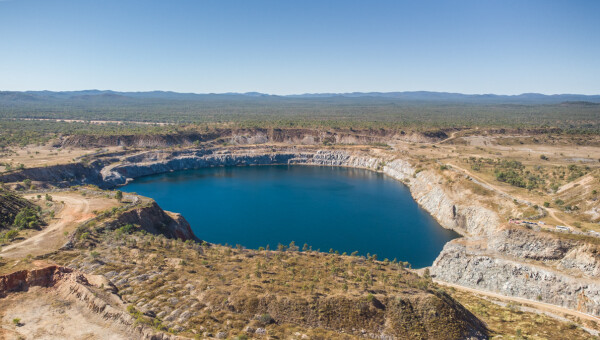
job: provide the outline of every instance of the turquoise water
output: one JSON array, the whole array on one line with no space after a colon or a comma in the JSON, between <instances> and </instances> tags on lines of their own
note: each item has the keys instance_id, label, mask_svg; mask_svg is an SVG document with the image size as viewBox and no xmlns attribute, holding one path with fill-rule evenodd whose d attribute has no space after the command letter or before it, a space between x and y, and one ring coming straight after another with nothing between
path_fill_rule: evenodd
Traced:
<instances>
[{"instance_id":1,"label":"turquoise water","mask_svg":"<svg viewBox=\"0 0 600 340\"><path fill-rule=\"evenodd\" d=\"M365 170L336 167L295 166L266 166L211 168L168 173L139 178L124 187L123 191L134 192L155 199L163 209L180 213L189 221L195 234L201 239L214 243L235 245L240 244L248 248L269 247L276 250L278 243L288 245L293 239L300 248L306 243L315 250L328 251L332 248L340 253L357 251L361 254L377 254L379 259L387 258L410 262L416 268L430 265L440 252L444 244L459 235L443 228L411 198L409 191L403 184L384 175Z\"/></svg>"}]
</instances>

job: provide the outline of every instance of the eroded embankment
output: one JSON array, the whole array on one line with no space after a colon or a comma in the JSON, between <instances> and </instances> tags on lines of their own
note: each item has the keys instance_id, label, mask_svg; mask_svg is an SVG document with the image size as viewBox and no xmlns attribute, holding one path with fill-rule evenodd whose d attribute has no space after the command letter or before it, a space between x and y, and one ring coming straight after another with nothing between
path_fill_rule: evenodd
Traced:
<instances>
[{"instance_id":1,"label":"eroded embankment","mask_svg":"<svg viewBox=\"0 0 600 340\"><path fill-rule=\"evenodd\" d=\"M18 312L20 325L12 332L6 334L0 328L0 336L17 339L26 338L65 338L80 335L85 338L89 337L89 332L97 328L102 330L98 335L102 334L113 339L130 339L130 338L154 340L179 339L179 337L155 331L150 327L137 323L135 318L126 311L126 305L117 293L117 288L104 276L87 274L65 267L52 265L37 269L24 270L0 276L0 303L3 307L0 313L0 319L4 318ZM53 305L53 309L60 310L59 306L64 305L69 306L69 310L74 312L63 312L55 321L39 319L50 315L37 315L36 307L43 309L48 305ZM42 288L42 292L16 294ZM21 311L22 304L30 308ZM71 319L72 323L64 323L65 319ZM14 302L15 297L20 303Z\"/></svg>"},{"instance_id":2,"label":"eroded embankment","mask_svg":"<svg viewBox=\"0 0 600 340\"><path fill-rule=\"evenodd\" d=\"M331 150L285 149L279 150L261 149L232 152L226 149L189 149L184 151L151 151L109 160L105 159L93 162L80 174L75 171L71 176L78 182L87 182L107 187L112 187L125 184L128 180L142 176L167 172L215 166L235 166L281 164L298 164L363 168L382 172L406 184L417 203L431 214L443 227L455 230L466 237L448 243L431 268L432 275L441 280L473 288L550 303L600 316L600 285L598 281L600 262L597 246L581 242L570 242L558 240L556 236L537 233L531 230L510 228L504 225L496 212L478 204L477 200L449 188L442 177L433 170L418 171L408 160L355 152ZM36 174L36 169L30 169L27 174L11 174L19 178ZM63 167L59 169L62 173L72 174ZM64 183L56 174L50 177ZM49 178L47 172L41 172L43 178Z\"/></svg>"}]
</instances>

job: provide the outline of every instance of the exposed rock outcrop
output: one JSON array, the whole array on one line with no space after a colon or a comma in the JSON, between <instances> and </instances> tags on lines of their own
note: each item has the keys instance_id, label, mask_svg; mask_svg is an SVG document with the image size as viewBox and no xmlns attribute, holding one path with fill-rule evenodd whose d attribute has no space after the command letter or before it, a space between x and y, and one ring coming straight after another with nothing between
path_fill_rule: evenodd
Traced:
<instances>
[{"instance_id":1,"label":"exposed rock outcrop","mask_svg":"<svg viewBox=\"0 0 600 340\"><path fill-rule=\"evenodd\" d=\"M193 240L200 241L193 233L189 224L184 217L177 213L166 212L160 208L156 202L153 202L148 205L131 209L119 215L116 220L108 223L115 227L130 224L138 225L144 230L153 234L162 234L169 238L176 238L184 240Z\"/></svg>"},{"instance_id":2,"label":"exposed rock outcrop","mask_svg":"<svg viewBox=\"0 0 600 340\"><path fill-rule=\"evenodd\" d=\"M33 286L37 286L48 287L53 285L64 276L72 272L70 268L55 266L50 266L39 269L18 271L10 274L0 276L0 297L10 292L20 291L24 291Z\"/></svg>"},{"instance_id":3,"label":"exposed rock outcrop","mask_svg":"<svg viewBox=\"0 0 600 340\"><path fill-rule=\"evenodd\" d=\"M441 280L469 287L498 293L509 296L514 296L541 301L577 310L595 315L600 315L600 284L597 280L593 280L573 277L552 269L529 263L520 262L488 254L475 247L470 247L454 242L449 242L431 268L432 275Z\"/></svg>"}]
</instances>

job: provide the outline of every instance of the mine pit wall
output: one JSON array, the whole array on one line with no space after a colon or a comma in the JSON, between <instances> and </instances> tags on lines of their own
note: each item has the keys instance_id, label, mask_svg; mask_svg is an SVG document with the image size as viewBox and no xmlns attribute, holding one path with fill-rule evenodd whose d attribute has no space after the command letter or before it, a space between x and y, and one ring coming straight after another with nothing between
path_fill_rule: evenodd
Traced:
<instances>
[{"instance_id":1,"label":"mine pit wall","mask_svg":"<svg viewBox=\"0 0 600 340\"><path fill-rule=\"evenodd\" d=\"M530 231L512 232L499 228L501 221L495 212L480 206L459 203L459 198L442 184L442 178L433 171L426 170L417 173L410 163L402 159L384 159L363 154L331 150L312 151L292 149L272 153L263 149L254 152L234 153L224 150L151 151L123 158L118 162L106 165L98 161L89 165L81 175L71 168L60 170L76 179L108 188L126 184L131 179L147 175L207 167L288 164L353 167L379 171L406 184L416 202L427 211L444 227L462 234L465 238L452 241L447 244L431 267L431 274L439 280L496 293L546 302L600 316L600 285L598 281L600 262L597 251L575 242L564 242ZM484 247L463 245L473 240L485 243ZM43 177L59 180L60 175L51 176L46 170ZM556 266L557 270L541 264ZM33 175L37 171L31 168ZM7 181L0 176L0 181Z\"/></svg>"},{"instance_id":2,"label":"mine pit wall","mask_svg":"<svg viewBox=\"0 0 600 340\"><path fill-rule=\"evenodd\" d=\"M115 146L161 148L179 145L191 146L199 142L203 143L210 142L226 142L233 145L253 145L269 143L274 143L292 145L321 145L325 143L338 144L356 144L385 143L395 139L407 142L422 142L433 143L448 138L446 132L442 130L420 132L410 131L390 131L382 129L347 129L335 130L303 128L270 129L262 128L243 128L231 129L225 128L207 132L195 132L191 131L172 134L125 135L115 136L87 135L76 135L67 137L56 146L67 147L98 147Z\"/></svg>"},{"instance_id":3,"label":"mine pit wall","mask_svg":"<svg viewBox=\"0 0 600 340\"><path fill-rule=\"evenodd\" d=\"M389 161L380 158L354 154L344 151L336 151L320 150L315 152L303 151L260 153L247 153L209 152L202 150L189 150L175 153L156 151L131 156L120 163L104 167L100 172L104 184L110 186L123 185L135 178L148 175L184 170L221 166L236 166L290 164L327 166L338 166L367 169L381 172L404 183L411 189L411 193L415 200L445 227L464 235L488 236L500 222L496 214L485 208L477 206L466 206L458 204L450 197L441 184L441 178L433 172L427 171L417 173L407 160L398 159Z\"/></svg>"}]
</instances>

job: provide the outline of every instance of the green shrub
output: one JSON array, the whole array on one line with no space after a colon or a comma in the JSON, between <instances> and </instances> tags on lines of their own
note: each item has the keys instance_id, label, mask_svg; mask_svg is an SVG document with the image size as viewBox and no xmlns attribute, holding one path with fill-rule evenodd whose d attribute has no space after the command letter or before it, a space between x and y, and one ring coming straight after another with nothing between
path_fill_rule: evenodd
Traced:
<instances>
[{"instance_id":1,"label":"green shrub","mask_svg":"<svg viewBox=\"0 0 600 340\"><path fill-rule=\"evenodd\" d=\"M4 236L7 240L11 241L15 239L18 235L19 231L14 229L13 230L9 230Z\"/></svg>"},{"instance_id":2,"label":"green shrub","mask_svg":"<svg viewBox=\"0 0 600 340\"><path fill-rule=\"evenodd\" d=\"M274 320L271 316L270 314L266 313L260 316L258 320L262 323L265 324L269 324L274 322Z\"/></svg>"},{"instance_id":3,"label":"green shrub","mask_svg":"<svg viewBox=\"0 0 600 340\"><path fill-rule=\"evenodd\" d=\"M24 208L16 215L13 224L16 227L20 229L29 228L38 228L41 223L40 219L38 215L37 211L32 208Z\"/></svg>"},{"instance_id":4,"label":"green shrub","mask_svg":"<svg viewBox=\"0 0 600 340\"><path fill-rule=\"evenodd\" d=\"M116 232L119 234L132 234L136 229L136 227L132 224L127 224L117 229Z\"/></svg>"}]
</instances>

